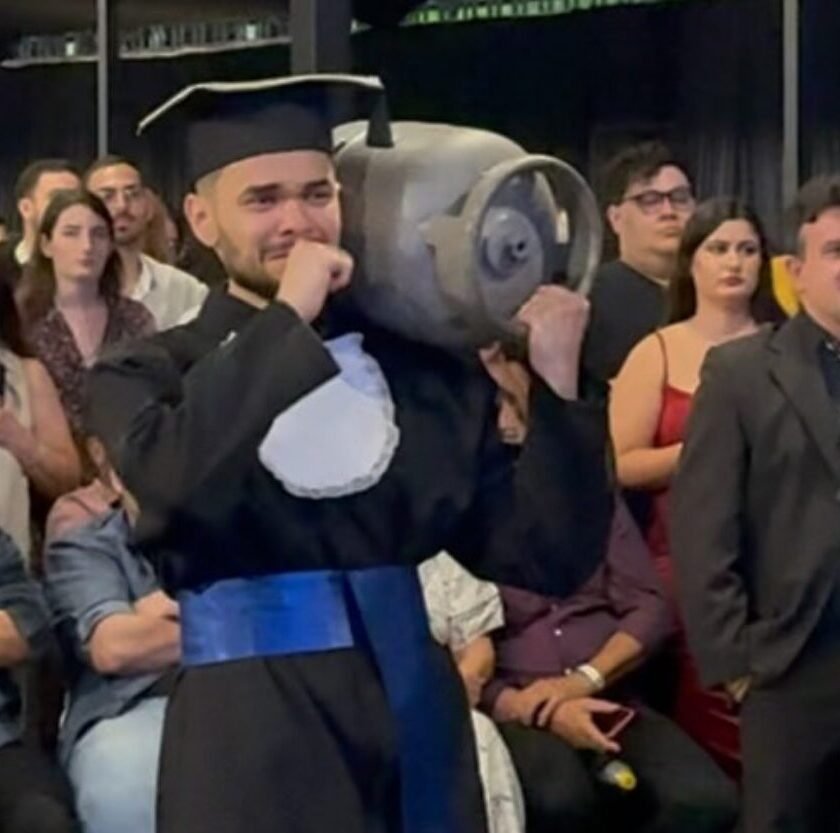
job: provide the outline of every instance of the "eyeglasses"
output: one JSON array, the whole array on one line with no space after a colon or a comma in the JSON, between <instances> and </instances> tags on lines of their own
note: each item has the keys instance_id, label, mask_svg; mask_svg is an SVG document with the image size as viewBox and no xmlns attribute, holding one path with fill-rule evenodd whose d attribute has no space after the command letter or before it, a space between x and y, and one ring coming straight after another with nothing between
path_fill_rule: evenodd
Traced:
<instances>
[{"instance_id":1,"label":"eyeglasses","mask_svg":"<svg viewBox=\"0 0 840 833\"><path fill-rule=\"evenodd\" d=\"M633 201L644 214L652 214L660 210L666 201L677 211L687 211L692 209L695 201L691 188L687 186L681 186L666 192L651 189L632 195L626 196L622 202Z\"/></svg>"},{"instance_id":2,"label":"eyeglasses","mask_svg":"<svg viewBox=\"0 0 840 833\"><path fill-rule=\"evenodd\" d=\"M136 202L145 196L145 192L140 186L128 186L122 189L112 188L106 188L100 189L95 192L98 197L107 205L112 205L120 196L125 203L131 203Z\"/></svg>"}]
</instances>

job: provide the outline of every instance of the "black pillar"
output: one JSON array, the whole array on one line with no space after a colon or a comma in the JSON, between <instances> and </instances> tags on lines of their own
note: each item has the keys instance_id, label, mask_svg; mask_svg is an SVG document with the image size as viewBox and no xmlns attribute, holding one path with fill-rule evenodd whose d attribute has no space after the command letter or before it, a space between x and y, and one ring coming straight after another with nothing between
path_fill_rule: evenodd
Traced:
<instances>
[{"instance_id":1,"label":"black pillar","mask_svg":"<svg viewBox=\"0 0 840 833\"><path fill-rule=\"evenodd\" d=\"M120 0L96 0L97 12L97 41L98 51L97 74L97 153L101 156L113 151L116 132L118 91L120 68L119 44L120 45L118 16Z\"/></svg>"},{"instance_id":2,"label":"black pillar","mask_svg":"<svg viewBox=\"0 0 840 833\"><path fill-rule=\"evenodd\" d=\"M352 0L291 0L291 64L293 74L301 74L331 72L346 73L352 70L351 36L352 18Z\"/></svg>"},{"instance_id":3,"label":"black pillar","mask_svg":"<svg viewBox=\"0 0 840 833\"><path fill-rule=\"evenodd\" d=\"M784 80L782 194L785 209L792 204L800 184L800 24L801 0L783 0L783 40L784 59L783 76Z\"/></svg>"}]
</instances>

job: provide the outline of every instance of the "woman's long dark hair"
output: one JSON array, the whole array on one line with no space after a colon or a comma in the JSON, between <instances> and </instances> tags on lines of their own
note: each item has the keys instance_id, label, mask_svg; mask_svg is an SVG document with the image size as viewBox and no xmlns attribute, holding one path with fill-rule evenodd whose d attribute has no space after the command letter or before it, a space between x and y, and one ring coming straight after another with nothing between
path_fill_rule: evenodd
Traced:
<instances>
[{"instance_id":1,"label":"woman's long dark hair","mask_svg":"<svg viewBox=\"0 0 840 833\"><path fill-rule=\"evenodd\" d=\"M759 241L761 262L757 286L750 302L751 313L757 322L782 321L785 317L773 294L770 251L763 225L755 212L745 203L737 198L723 197L708 200L698 205L683 232L677 256L676 271L669 284L668 297L668 323L675 323L687 320L695 314L697 305L696 289L692 272L694 256L705 240L727 221L744 220L751 225Z\"/></svg>"},{"instance_id":2,"label":"woman's long dark hair","mask_svg":"<svg viewBox=\"0 0 840 833\"><path fill-rule=\"evenodd\" d=\"M90 192L81 190L59 191L51 201L44 214L39 231L38 244L25 270L20 292L21 308L27 325L31 325L45 316L53 306L56 292L56 280L52 260L43 253L41 243L43 239L51 240L56 226L62 214L68 209L78 205L85 206L105 222L110 238L114 240L113 222L107 208L100 198ZM117 254L115 250L106 262L105 267L99 281L99 293L109 303L120 296L120 266Z\"/></svg>"},{"instance_id":3,"label":"woman's long dark hair","mask_svg":"<svg viewBox=\"0 0 840 833\"><path fill-rule=\"evenodd\" d=\"M24 336L22 323L12 287L6 279L0 279L0 343L13 353L24 358L29 358L32 354Z\"/></svg>"}]
</instances>

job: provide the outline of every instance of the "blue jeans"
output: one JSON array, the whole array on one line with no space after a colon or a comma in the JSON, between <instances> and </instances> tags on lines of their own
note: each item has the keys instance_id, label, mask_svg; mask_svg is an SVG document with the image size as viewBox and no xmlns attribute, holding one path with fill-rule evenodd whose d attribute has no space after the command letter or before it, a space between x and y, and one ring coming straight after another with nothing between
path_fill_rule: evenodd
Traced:
<instances>
[{"instance_id":1,"label":"blue jeans","mask_svg":"<svg viewBox=\"0 0 840 833\"><path fill-rule=\"evenodd\" d=\"M127 712L113 719L102 720L85 733L71 751L67 769L75 792L77 809L86 833L155 833L155 819L158 767L166 698L150 698L141 701Z\"/></svg>"}]
</instances>

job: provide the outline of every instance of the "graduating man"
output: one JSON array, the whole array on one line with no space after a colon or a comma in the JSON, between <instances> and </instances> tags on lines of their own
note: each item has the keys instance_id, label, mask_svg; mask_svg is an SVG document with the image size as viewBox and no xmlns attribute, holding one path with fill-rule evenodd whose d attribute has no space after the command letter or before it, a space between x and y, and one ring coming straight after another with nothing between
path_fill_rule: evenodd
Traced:
<instances>
[{"instance_id":1,"label":"graduating man","mask_svg":"<svg viewBox=\"0 0 840 833\"><path fill-rule=\"evenodd\" d=\"M521 310L535 380L529 440L517 455L496 439L494 386L477 364L359 323L340 326L328 299L352 280L352 258L339 248L341 221L331 139L334 94L356 89L382 93L378 82L315 77L234 85L202 85L178 95L146 121L171 149L181 150L194 188L184 206L195 236L217 252L230 277L226 290L212 293L196 321L108 357L91 374L95 411L116 467L142 508L135 534L160 565L164 587L180 601L184 669L172 694L164 734L158 818L160 833L481 833L484 821L466 701L451 659L431 641L414 566L445 548L482 577L563 596L590 577L602 555L612 505L603 405L579 400L578 361L588 311L585 300L559 287L542 289Z\"/></svg>"}]
</instances>

